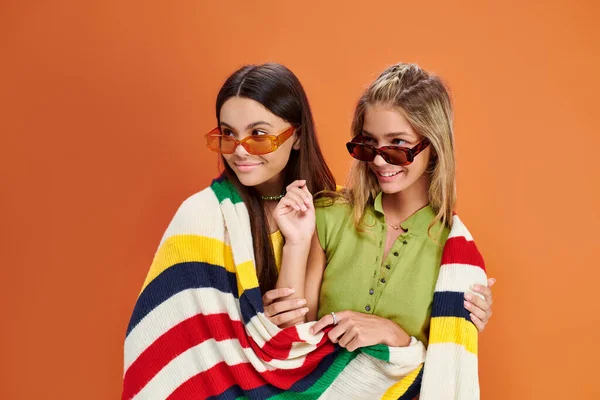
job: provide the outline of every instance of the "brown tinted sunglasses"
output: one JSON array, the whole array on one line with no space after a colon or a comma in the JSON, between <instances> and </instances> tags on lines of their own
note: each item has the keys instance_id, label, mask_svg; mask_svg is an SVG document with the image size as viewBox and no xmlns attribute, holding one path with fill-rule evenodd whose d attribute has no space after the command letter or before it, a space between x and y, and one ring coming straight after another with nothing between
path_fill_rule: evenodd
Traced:
<instances>
[{"instance_id":1,"label":"brown tinted sunglasses","mask_svg":"<svg viewBox=\"0 0 600 400\"><path fill-rule=\"evenodd\" d=\"M358 135L350 142L346 143L346 146L350 155L357 160L367 162L372 162L378 154L388 163L400 166L405 166L411 164L416 156L426 148L428 147L430 143L428 139L424 139L413 147L409 148L398 146L384 146L378 148L364 142L366 137L362 135Z\"/></svg>"}]
</instances>

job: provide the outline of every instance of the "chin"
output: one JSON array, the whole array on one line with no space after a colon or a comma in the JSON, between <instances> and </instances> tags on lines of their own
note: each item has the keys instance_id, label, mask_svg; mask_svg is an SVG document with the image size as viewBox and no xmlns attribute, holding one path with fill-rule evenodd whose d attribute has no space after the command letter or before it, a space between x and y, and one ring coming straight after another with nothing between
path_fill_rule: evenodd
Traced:
<instances>
[{"instance_id":1,"label":"chin","mask_svg":"<svg viewBox=\"0 0 600 400\"><path fill-rule=\"evenodd\" d=\"M242 174L236 174L237 177L241 184L248 187L253 187L259 185L265 181L265 180L260 177L255 177Z\"/></svg>"},{"instance_id":2,"label":"chin","mask_svg":"<svg viewBox=\"0 0 600 400\"><path fill-rule=\"evenodd\" d=\"M382 192L386 194L393 194L398 193L404 190L411 185L411 182L401 181L399 182L379 182L379 185Z\"/></svg>"}]
</instances>

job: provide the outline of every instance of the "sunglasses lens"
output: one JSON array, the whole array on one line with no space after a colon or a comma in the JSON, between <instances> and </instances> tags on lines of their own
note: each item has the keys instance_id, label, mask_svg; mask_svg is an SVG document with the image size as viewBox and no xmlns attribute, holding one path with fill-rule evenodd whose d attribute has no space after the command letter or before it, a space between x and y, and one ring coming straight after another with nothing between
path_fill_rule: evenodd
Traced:
<instances>
[{"instance_id":1,"label":"sunglasses lens","mask_svg":"<svg viewBox=\"0 0 600 400\"><path fill-rule=\"evenodd\" d=\"M246 148L250 154L259 155L266 154L271 152L275 150L271 138L268 136L255 135L250 137L245 143L246 144Z\"/></svg>"},{"instance_id":2,"label":"sunglasses lens","mask_svg":"<svg viewBox=\"0 0 600 400\"><path fill-rule=\"evenodd\" d=\"M237 144L233 138L216 134L212 134L207 137L207 144L210 150L220 153L226 154L230 154L234 152Z\"/></svg>"},{"instance_id":3,"label":"sunglasses lens","mask_svg":"<svg viewBox=\"0 0 600 400\"><path fill-rule=\"evenodd\" d=\"M347 144L347 148L351 156L356 159L360 161L370 162L374 160L375 156L375 151L369 146L359 143L351 142Z\"/></svg>"},{"instance_id":4,"label":"sunglasses lens","mask_svg":"<svg viewBox=\"0 0 600 400\"><path fill-rule=\"evenodd\" d=\"M399 148L397 149L383 149L382 152L386 154L386 155L390 161L391 164L398 165L400 166L409 164L408 157L407 153L401 149Z\"/></svg>"}]
</instances>

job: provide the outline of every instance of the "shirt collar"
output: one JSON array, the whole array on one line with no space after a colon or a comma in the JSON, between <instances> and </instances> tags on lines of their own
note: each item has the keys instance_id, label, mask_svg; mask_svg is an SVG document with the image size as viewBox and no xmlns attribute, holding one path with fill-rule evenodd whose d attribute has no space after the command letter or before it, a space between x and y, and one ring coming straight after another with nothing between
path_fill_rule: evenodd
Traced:
<instances>
[{"instance_id":1,"label":"shirt collar","mask_svg":"<svg viewBox=\"0 0 600 400\"><path fill-rule=\"evenodd\" d=\"M428 204L407 218L401 225L404 230L413 235L422 235L427 233L429 225L436 215L430 205ZM382 223L385 223L385 218L382 203L382 192L379 192L374 201L374 208L376 216Z\"/></svg>"}]
</instances>

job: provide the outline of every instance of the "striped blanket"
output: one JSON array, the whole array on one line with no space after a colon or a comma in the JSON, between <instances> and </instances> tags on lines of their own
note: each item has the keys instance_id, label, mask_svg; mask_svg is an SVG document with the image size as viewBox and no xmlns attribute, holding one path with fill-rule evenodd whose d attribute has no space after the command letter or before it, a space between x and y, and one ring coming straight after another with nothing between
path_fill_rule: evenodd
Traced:
<instances>
[{"instance_id":1,"label":"striped blanket","mask_svg":"<svg viewBox=\"0 0 600 400\"><path fill-rule=\"evenodd\" d=\"M486 285L484 262L468 232L456 215L445 249L434 298L428 351L414 337L410 346L399 348L377 345L351 352L331 343L323 333L313 336L308 331L312 322L280 330L266 318L253 261L252 237L247 209L232 184L220 177L208 188L188 198L180 207L163 237L134 309L127 331L124 349L124 376L122 399L411 399L420 394L420 400L461 399L479 399L477 356L477 331L463 305L463 294L474 283Z\"/></svg>"}]
</instances>

